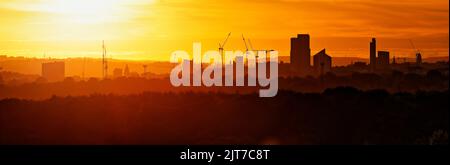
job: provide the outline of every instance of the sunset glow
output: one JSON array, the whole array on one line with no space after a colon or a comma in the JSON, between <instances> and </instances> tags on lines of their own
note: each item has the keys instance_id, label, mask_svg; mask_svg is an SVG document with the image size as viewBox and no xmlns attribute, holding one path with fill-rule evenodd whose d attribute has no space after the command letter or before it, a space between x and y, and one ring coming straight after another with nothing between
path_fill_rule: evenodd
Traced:
<instances>
[{"instance_id":1,"label":"sunset glow","mask_svg":"<svg viewBox=\"0 0 450 165\"><path fill-rule=\"evenodd\" d=\"M320 0L316 1L284 0L242 1L230 0L219 2L200 0L175 0L171 1L157 0L41 0L37 1L21 0L0 0L0 9L2 26L0 26L0 55L35 57L41 57L45 54L54 58L85 57L99 58L101 54L101 41L105 40L112 58L139 60L155 60L168 61L171 52L178 50L192 50L191 43L201 41L207 50L217 50L218 46L229 32L234 33L225 49L245 50L240 35L244 34L251 39L255 47L279 50L281 57L289 54L289 38L298 33L311 33L313 52L326 48L335 57L367 57L367 43L372 36L380 39L380 49L388 49L399 57L411 57L415 54L408 41L410 38L423 51L425 57L448 56L448 0L407 0L398 2L363 0Z\"/></svg>"},{"instance_id":2,"label":"sunset glow","mask_svg":"<svg viewBox=\"0 0 450 165\"><path fill-rule=\"evenodd\" d=\"M312 161L352 159L362 163L364 158L370 161L397 157L403 162L417 158L424 160L438 160L443 155L427 147L426 154L410 152L413 146L435 146L448 145L449 45L449 0L443 0L209 0L0 0L0 151L7 151L0 158L35 160L82 160L75 157L107 159L128 164L142 160L156 160L172 164L182 164L192 162L216 164L239 164L249 162L304 162L310 156ZM360 156L334 148L328 153L309 147L321 145L356 146L369 146L374 151L364 152L356 151ZM401 156L396 148L386 148L397 152L390 154L372 147L378 145L408 146L406 156ZM74 151L63 151L64 146L75 146ZM208 145L223 146L223 149L208 149ZM283 148L293 150L284 155L280 152ZM29 151L20 145L31 146L33 151ZM45 147L48 145L65 145L62 147ZM120 154L128 156L133 160L129 161ZM92 145L95 150L83 149ZM44 151L37 149L42 144Z\"/></svg>"}]
</instances>

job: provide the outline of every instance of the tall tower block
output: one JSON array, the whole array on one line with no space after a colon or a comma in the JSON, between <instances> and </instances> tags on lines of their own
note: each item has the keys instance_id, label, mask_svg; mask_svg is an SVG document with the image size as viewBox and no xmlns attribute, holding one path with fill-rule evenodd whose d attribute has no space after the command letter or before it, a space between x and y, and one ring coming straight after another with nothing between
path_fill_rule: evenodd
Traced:
<instances>
[{"instance_id":1,"label":"tall tower block","mask_svg":"<svg viewBox=\"0 0 450 165\"><path fill-rule=\"evenodd\" d=\"M306 73L310 70L311 64L310 55L311 57L310 42L310 38L309 34L298 34L297 38L291 38L291 44L290 57L292 68L302 73Z\"/></svg>"},{"instance_id":2,"label":"tall tower block","mask_svg":"<svg viewBox=\"0 0 450 165\"><path fill-rule=\"evenodd\" d=\"M370 68L373 72L376 68L377 58L376 52L377 54L376 43L376 39L374 38L372 38L372 41L370 43Z\"/></svg>"}]
</instances>

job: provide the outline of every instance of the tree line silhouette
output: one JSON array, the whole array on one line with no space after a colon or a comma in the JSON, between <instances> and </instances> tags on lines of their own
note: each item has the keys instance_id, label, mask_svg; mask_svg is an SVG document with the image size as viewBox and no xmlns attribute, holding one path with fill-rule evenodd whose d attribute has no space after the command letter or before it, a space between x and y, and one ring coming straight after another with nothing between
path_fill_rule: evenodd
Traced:
<instances>
[{"instance_id":1,"label":"tree line silhouette","mask_svg":"<svg viewBox=\"0 0 450 165\"><path fill-rule=\"evenodd\" d=\"M385 90L372 90L364 91L351 87L340 87L325 90L320 93L305 93L282 90L275 98L259 98L257 93L241 94L233 94L218 92L150 92L130 95L94 94L87 96L74 96L60 97L56 96L43 100L4 99L0 101L0 144L448 144L448 118L449 114L448 91L426 91L390 93Z\"/></svg>"},{"instance_id":2,"label":"tree line silhouette","mask_svg":"<svg viewBox=\"0 0 450 165\"><path fill-rule=\"evenodd\" d=\"M225 93L241 93L243 94L256 92L260 87L216 87L212 88L200 87L186 87L176 88L171 85L168 78L151 78L153 79L134 77L136 78L122 78L102 80L93 78L83 81L78 81L69 77L65 81L52 83L45 82L45 80L39 79L34 82L19 85L9 84L2 84L0 81L0 99L7 98L40 99L47 99L54 95L59 96L78 96L94 94L116 94L120 95L137 94L144 92L185 92L189 91L200 92L219 91ZM387 74L359 73L356 72L349 75L341 75L337 76L331 73L318 77L279 77L279 89L300 92L322 92L329 88L334 88L344 86L351 86L361 90L368 90L383 89L391 93L402 92L414 92L418 90L429 91L443 91L448 90L449 79L447 75L437 70L430 70L424 75L412 73L405 73L397 71Z\"/></svg>"}]
</instances>

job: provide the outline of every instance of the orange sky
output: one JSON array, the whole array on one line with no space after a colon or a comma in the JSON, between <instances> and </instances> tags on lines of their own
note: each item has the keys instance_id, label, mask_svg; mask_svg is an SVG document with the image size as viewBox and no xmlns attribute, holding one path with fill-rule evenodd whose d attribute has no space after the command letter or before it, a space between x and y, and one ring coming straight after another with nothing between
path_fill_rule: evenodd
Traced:
<instances>
[{"instance_id":1,"label":"orange sky","mask_svg":"<svg viewBox=\"0 0 450 165\"><path fill-rule=\"evenodd\" d=\"M201 0L0 0L0 53L12 56L45 57L61 58L68 57L101 57L101 41L105 39L111 57L123 59L169 60L171 52L178 50L191 51L193 41L202 41L205 50L218 49L218 43L223 41L229 31L234 33L226 46L227 50L244 49L241 33L250 38L255 49L275 49L280 51L280 55L289 55L289 38L299 33L311 33L313 54L324 47L331 56L346 56L367 57L370 38L376 36L379 42L379 49L390 50L395 57L413 57L414 51L408 40L410 38L426 57L441 56L448 56L449 32L449 0L399 0L395 2L387 0L227 0L220 2Z\"/></svg>"}]
</instances>

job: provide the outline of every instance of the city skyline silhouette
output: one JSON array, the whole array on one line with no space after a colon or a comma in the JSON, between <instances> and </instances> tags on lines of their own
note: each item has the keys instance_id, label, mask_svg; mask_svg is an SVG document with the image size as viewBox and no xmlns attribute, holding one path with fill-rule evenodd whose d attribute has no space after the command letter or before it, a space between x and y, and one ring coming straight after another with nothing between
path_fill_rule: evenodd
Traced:
<instances>
[{"instance_id":1,"label":"city skyline silhouette","mask_svg":"<svg viewBox=\"0 0 450 165\"><path fill-rule=\"evenodd\" d=\"M0 94L0 145L172 145L176 144L189 145L342 145L435 145L448 144L449 117L449 65L448 0L418 0L394 2L387 0L274 0L246 1L228 0L217 2L202 0L46 0L39 1L15 0L8 1L0 0Z\"/></svg>"}]
</instances>

